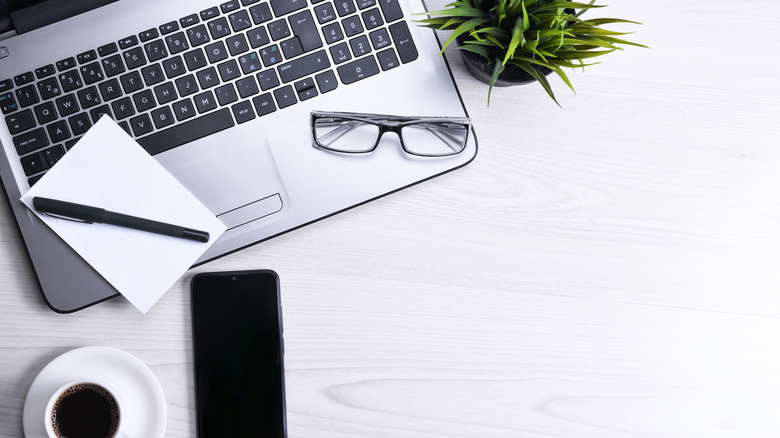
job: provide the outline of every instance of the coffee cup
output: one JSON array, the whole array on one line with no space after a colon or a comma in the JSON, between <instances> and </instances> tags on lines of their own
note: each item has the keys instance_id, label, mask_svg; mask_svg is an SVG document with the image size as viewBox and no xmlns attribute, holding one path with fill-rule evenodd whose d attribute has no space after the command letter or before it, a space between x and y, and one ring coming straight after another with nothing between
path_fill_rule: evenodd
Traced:
<instances>
[{"instance_id":1,"label":"coffee cup","mask_svg":"<svg viewBox=\"0 0 780 438\"><path fill-rule=\"evenodd\" d=\"M68 383L59 388L50 398L45 411L44 422L48 438L86 437L117 438L122 437L123 416L121 400L115 390L104 383L92 380L81 380Z\"/></svg>"}]
</instances>

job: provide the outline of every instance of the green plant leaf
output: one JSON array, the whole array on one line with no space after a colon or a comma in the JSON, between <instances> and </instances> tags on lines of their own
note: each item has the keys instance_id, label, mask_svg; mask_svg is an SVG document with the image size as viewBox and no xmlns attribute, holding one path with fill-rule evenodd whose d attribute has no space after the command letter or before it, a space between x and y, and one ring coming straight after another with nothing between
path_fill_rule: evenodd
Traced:
<instances>
[{"instance_id":1,"label":"green plant leaf","mask_svg":"<svg viewBox=\"0 0 780 438\"><path fill-rule=\"evenodd\" d=\"M503 63L498 59L494 59L494 67L492 75L490 80L488 94L487 102L487 106L489 107L491 91L498 77L505 68Z\"/></svg>"},{"instance_id":2,"label":"green plant leaf","mask_svg":"<svg viewBox=\"0 0 780 438\"><path fill-rule=\"evenodd\" d=\"M442 51L460 35L464 33L468 32L476 25L481 24L485 22L485 20L481 18L473 18L463 23L455 29L450 37L446 41L443 46Z\"/></svg>"}]
</instances>

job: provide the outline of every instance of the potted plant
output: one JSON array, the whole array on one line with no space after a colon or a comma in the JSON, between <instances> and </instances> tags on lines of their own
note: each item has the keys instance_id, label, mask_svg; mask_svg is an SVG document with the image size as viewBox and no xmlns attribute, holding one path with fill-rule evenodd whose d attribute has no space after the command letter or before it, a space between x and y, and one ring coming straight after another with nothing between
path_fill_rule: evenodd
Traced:
<instances>
[{"instance_id":1,"label":"potted plant","mask_svg":"<svg viewBox=\"0 0 780 438\"><path fill-rule=\"evenodd\" d=\"M640 24L633 21L611 18L601 18L584 20L579 17L589 9L605 7L592 0L589 4L563 0L457 0L447 5L447 9L427 13L430 17L419 21L422 26L438 30L452 30L452 34L445 42L442 51L456 41L466 64L472 74L489 84L488 103L493 86L503 86L538 81L554 101L558 103L546 76L554 71L570 89L574 90L563 68L577 68L591 65L590 60L619 49L619 45L645 46L622 39L626 32L618 32L602 29L603 25L619 23Z\"/></svg>"}]
</instances>

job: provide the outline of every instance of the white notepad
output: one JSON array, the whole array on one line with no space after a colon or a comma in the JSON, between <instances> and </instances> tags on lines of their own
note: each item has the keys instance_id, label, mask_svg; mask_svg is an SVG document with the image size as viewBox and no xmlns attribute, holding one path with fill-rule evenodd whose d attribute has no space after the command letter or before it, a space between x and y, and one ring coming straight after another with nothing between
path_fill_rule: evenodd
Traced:
<instances>
[{"instance_id":1,"label":"white notepad","mask_svg":"<svg viewBox=\"0 0 780 438\"><path fill-rule=\"evenodd\" d=\"M20 199L137 308L144 314L225 231L225 225L110 118L104 115L70 151ZM211 235L209 241L204 243L103 224L86 224L44 215L33 208L32 201L35 196L44 197L102 208L120 213L205 231Z\"/></svg>"}]
</instances>

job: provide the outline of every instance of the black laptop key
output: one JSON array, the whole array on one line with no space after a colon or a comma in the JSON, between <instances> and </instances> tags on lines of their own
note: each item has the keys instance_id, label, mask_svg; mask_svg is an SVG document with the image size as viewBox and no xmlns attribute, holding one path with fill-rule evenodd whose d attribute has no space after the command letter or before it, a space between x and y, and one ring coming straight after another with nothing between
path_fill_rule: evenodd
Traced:
<instances>
[{"instance_id":1,"label":"black laptop key","mask_svg":"<svg viewBox=\"0 0 780 438\"><path fill-rule=\"evenodd\" d=\"M207 21L218 16L219 16L220 13L219 8L215 6L206 10L204 10L200 12L200 16L203 21Z\"/></svg>"},{"instance_id":2,"label":"black laptop key","mask_svg":"<svg viewBox=\"0 0 780 438\"><path fill-rule=\"evenodd\" d=\"M48 166L50 168L56 164L65 154L65 148L61 145L57 145L46 149L42 153L44 160Z\"/></svg>"},{"instance_id":3,"label":"black laptop key","mask_svg":"<svg viewBox=\"0 0 780 438\"><path fill-rule=\"evenodd\" d=\"M200 24L200 25L187 29L187 33L191 46L194 47L208 43L210 40L205 24Z\"/></svg>"},{"instance_id":4,"label":"black laptop key","mask_svg":"<svg viewBox=\"0 0 780 438\"><path fill-rule=\"evenodd\" d=\"M20 86L32 82L35 78L32 71L31 71L15 76L14 79L16 86Z\"/></svg>"},{"instance_id":5,"label":"black laptop key","mask_svg":"<svg viewBox=\"0 0 780 438\"><path fill-rule=\"evenodd\" d=\"M262 90L266 91L279 85L280 83L277 75L275 69L270 69L257 73L256 77L259 84Z\"/></svg>"},{"instance_id":6,"label":"black laptop key","mask_svg":"<svg viewBox=\"0 0 780 438\"><path fill-rule=\"evenodd\" d=\"M26 132L17 136L13 137L14 144L19 155L24 155L30 152L41 149L49 144L44 128L40 128Z\"/></svg>"},{"instance_id":7,"label":"black laptop key","mask_svg":"<svg viewBox=\"0 0 780 438\"><path fill-rule=\"evenodd\" d=\"M332 21L336 19L335 11L332 3L328 2L317 6L314 9L319 23L322 24Z\"/></svg>"},{"instance_id":8,"label":"black laptop key","mask_svg":"<svg viewBox=\"0 0 780 438\"><path fill-rule=\"evenodd\" d=\"M162 62L165 71L168 78L173 78L182 75L186 73L186 68L184 62L180 56L176 56L176 57L168 59Z\"/></svg>"},{"instance_id":9,"label":"black laptop key","mask_svg":"<svg viewBox=\"0 0 780 438\"><path fill-rule=\"evenodd\" d=\"M21 158L21 163L26 175L29 176L42 171L46 170L46 165L42 154L40 152L33 154Z\"/></svg>"},{"instance_id":10,"label":"black laptop key","mask_svg":"<svg viewBox=\"0 0 780 438\"><path fill-rule=\"evenodd\" d=\"M319 50L319 51L308 54L296 59L279 65L278 70L282 82L287 83L310 75L330 67L330 63L327 54L325 50Z\"/></svg>"},{"instance_id":11,"label":"black laptop key","mask_svg":"<svg viewBox=\"0 0 780 438\"><path fill-rule=\"evenodd\" d=\"M241 98L246 98L253 95L259 93L257 82L253 76L248 76L239 80L235 82L236 87Z\"/></svg>"},{"instance_id":12,"label":"black laptop key","mask_svg":"<svg viewBox=\"0 0 780 438\"><path fill-rule=\"evenodd\" d=\"M268 31L271 37L275 42L283 38L290 36L290 30L285 19L280 19L267 24Z\"/></svg>"},{"instance_id":13,"label":"black laptop key","mask_svg":"<svg viewBox=\"0 0 780 438\"><path fill-rule=\"evenodd\" d=\"M134 34L133 36L129 36L122 39L118 41L119 48L123 50L129 48L138 44L138 39Z\"/></svg>"},{"instance_id":14,"label":"black laptop key","mask_svg":"<svg viewBox=\"0 0 780 438\"><path fill-rule=\"evenodd\" d=\"M370 45L368 39L366 35L362 35L349 41L350 46L355 57L359 57L366 54L370 52Z\"/></svg>"},{"instance_id":15,"label":"black laptop key","mask_svg":"<svg viewBox=\"0 0 780 438\"><path fill-rule=\"evenodd\" d=\"M146 42L158 37L159 33L157 29L152 28L152 29L147 30L142 32L138 35L141 42Z\"/></svg>"},{"instance_id":16,"label":"black laptop key","mask_svg":"<svg viewBox=\"0 0 780 438\"><path fill-rule=\"evenodd\" d=\"M215 89L216 98L220 105L224 106L234 102L238 100L237 94L233 84L226 84L226 85L219 87Z\"/></svg>"},{"instance_id":17,"label":"black laptop key","mask_svg":"<svg viewBox=\"0 0 780 438\"><path fill-rule=\"evenodd\" d=\"M71 117L68 120L71 130L74 136L82 135L87 132L92 125L88 113L84 112Z\"/></svg>"},{"instance_id":18,"label":"black laptop key","mask_svg":"<svg viewBox=\"0 0 780 438\"><path fill-rule=\"evenodd\" d=\"M140 73L137 71L133 71L120 77L124 91L129 94L139 90L144 87L141 77Z\"/></svg>"},{"instance_id":19,"label":"black laptop key","mask_svg":"<svg viewBox=\"0 0 780 438\"><path fill-rule=\"evenodd\" d=\"M6 123L11 134L14 135L35 127L36 125L32 110L28 109L18 113L6 116Z\"/></svg>"},{"instance_id":20,"label":"black laptop key","mask_svg":"<svg viewBox=\"0 0 780 438\"><path fill-rule=\"evenodd\" d=\"M158 101L161 104L165 104L173 101L178 98L178 96L175 90L175 85L171 82L166 82L154 88L154 91Z\"/></svg>"},{"instance_id":21,"label":"black laptop key","mask_svg":"<svg viewBox=\"0 0 780 438\"><path fill-rule=\"evenodd\" d=\"M262 116L276 111L276 107L272 96L270 92L269 92L251 99L254 106L258 116Z\"/></svg>"},{"instance_id":22,"label":"black laptop key","mask_svg":"<svg viewBox=\"0 0 780 438\"><path fill-rule=\"evenodd\" d=\"M35 85L31 84L16 90L16 94L17 100L19 104L22 108L38 103L40 101Z\"/></svg>"},{"instance_id":23,"label":"black laptop key","mask_svg":"<svg viewBox=\"0 0 780 438\"><path fill-rule=\"evenodd\" d=\"M209 67L209 68L201 70L196 73L201 89L207 89L220 84L218 73L214 67Z\"/></svg>"},{"instance_id":24,"label":"black laptop key","mask_svg":"<svg viewBox=\"0 0 780 438\"><path fill-rule=\"evenodd\" d=\"M101 60L106 77L111 77L125 72L125 67L120 54L116 54Z\"/></svg>"},{"instance_id":25,"label":"black laptop key","mask_svg":"<svg viewBox=\"0 0 780 438\"><path fill-rule=\"evenodd\" d=\"M178 121L182 121L194 117L196 114L195 108L190 98L188 98L177 102L172 105L173 111Z\"/></svg>"},{"instance_id":26,"label":"black laptop key","mask_svg":"<svg viewBox=\"0 0 780 438\"><path fill-rule=\"evenodd\" d=\"M98 87L101 93L103 100L107 102L122 96L122 91L120 87L118 79L112 79L98 84Z\"/></svg>"},{"instance_id":27,"label":"black laptop key","mask_svg":"<svg viewBox=\"0 0 780 438\"><path fill-rule=\"evenodd\" d=\"M41 100L46 100L51 99L61 94L61 90L57 81L56 78L47 78L37 83L38 90L40 94Z\"/></svg>"},{"instance_id":28,"label":"black laptop key","mask_svg":"<svg viewBox=\"0 0 780 438\"><path fill-rule=\"evenodd\" d=\"M415 60L418 58L418 52L416 48L407 24L405 21L403 21L390 25L389 29L398 52L401 62L405 64Z\"/></svg>"},{"instance_id":29,"label":"black laptop key","mask_svg":"<svg viewBox=\"0 0 780 438\"><path fill-rule=\"evenodd\" d=\"M249 46L245 36L242 34L237 34L226 39L227 48L232 56L236 56L249 50Z\"/></svg>"},{"instance_id":30,"label":"black laptop key","mask_svg":"<svg viewBox=\"0 0 780 438\"><path fill-rule=\"evenodd\" d=\"M161 82L165 79L164 73L160 64L158 63L143 68L141 71L144 81L147 86L155 85Z\"/></svg>"},{"instance_id":31,"label":"black laptop key","mask_svg":"<svg viewBox=\"0 0 780 438\"><path fill-rule=\"evenodd\" d=\"M6 79L1 81L0 82L0 92L5 92L13 88L14 85L11 79Z\"/></svg>"},{"instance_id":32,"label":"black laptop key","mask_svg":"<svg viewBox=\"0 0 780 438\"><path fill-rule=\"evenodd\" d=\"M56 66L58 71L63 71L71 68L75 66L76 62L75 58L71 57L60 61L56 62Z\"/></svg>"},{"instance_id":33,"label":"black laptop key","mask_svg":"<svg viewBox=\"0 0 780 438\"><path fill-rule=\"evenodd\" d=\"M164 106L155 110L151 112L151 117L157 129L162 129L174 123L174 119L171 110L168 106Z\"/></svg>"},{"instance_id":34,"label":"black laptop key","mask_svg":"<svg viewBox=\"0 0 780 438\"><path fill-rule=\"evenodd\" d=\"M321 93L326 93L330 91L335 90L338 86L338 82L336 78L335 73L331 70L327 70L315 76L315 79Z\"/></svg>"},{"instance_id":35,"label":"black laptop key","mask_svg":"<svg viewBox=\"0 0 780 438\"><path fill-rule=\"evenodd\" d=\"M241 74L238 66L235 60L231 59L222 63L217 66L220 76L223 82L227 82L232 80L238 78Z\"/></svg>"},{"instance_id":36,"label":"black laptop key","mask_svg":"<svg viewBox=\"0 0 780 438\"><path fill-rule=\"evenodd\" d=\"M237 123L241 124L251 120L256 117L254 111L253 111L251 102L247 101L243 101L236 104L231 107L232 110Z\"/></svg>"},{"instance_id":37,"label":"black laptop key","mask_svg":"<svg viewBox=\"0 0 780 438\"><path fill-rule=\"evenodd\" d=\"M97 50L100 57L104 57L109 55L118 51L118 49L117 44L112 42L99 47L98 48Z\"/></svg>"},{"instance_id":38,"label":"black laptop key","mask_svg":"<svg viewBox=\"0 0 780 438\"><path fill-rule=\"evenodd\" d=\"M378 0L383 13L385 18L385 21L389 23L397 20L403 18L403 13L399 4L397 0Z\"/></svg>"},{"instance_id":39,"label":"black laptop key","mask_svg":"<svg viewBox=\"0 0 780 438\"><path fill-rule=\"evenodd\" d=\"M331 44L337 41L344 39L344 34L339 23L332 23L323 27L323 34L328 44Z\"/></svg>"},{"instance_id":40,"label":"black laptop key","mask_svg":"<svg viewBox=\"0 0 780 438\"><path fill-rule=\"evenodd\" d=\"M379 68L373 56L367 56L369 57L364 57L338 67L337 70L340 78L343 83L348 84L356 82L379 73Z\"/></svg>"},{"instance_id":41,"label":"black laptop key","mask_svg":"<svg viewBox=\"0 0 780 438\"><path fill-rule=\"evenodd\" d=\"M170 54L176 54L189 49L189 45L186 38L184 32L179 32L174 34L170 35L165 38Z\"/></svg>"},{"instance_id":42,"label":"black laptop key","mask_svg":"<svg viewBox=\"0 0 780 438\"><path fill-rule=\"evenodd\" d=\"M0 108L3 114L7 114L18 110L19 108L15 100L13 93L14 92L9 92L11 91L0 94Z\"/></svg>"},{"instance_id":43,"label":"black laptop key","mask_svg":"<svg viewBox=\"0 0 780 438\"><path fill-rule=\"evenodd\" d=\"M240 6L238 0L232 0L221 4L220 6L222 13L226 13L226 14L234 11L240 8Z\"/></svg>"},{"instance_id":44,"label":"black laptop key","mask_svg":"<svg viewBox=\"0 0 780 438\"><path fill-rule=\"evenodd\" d=\"M217 41L217 42L210 44L205 47L206 56L207 56L210 63L215 63L222 60L226 59L228 56L227 51L222 41Z\"/></svg>"},{"instance_id":45,"label":"black laptop key","mask_svg":"<svg viewBox=\"0 0 780 438\"><path fill-rule=\"evenodd\" d=\"M79 110L79 108L75 94L69 94L59 98L55 100L59 114L63 117L73 114Z\"/></svg>"},{"instance_id":46,"label":"black laptop key","mask_svg":"<svg viewBox=\"0 0 780 438\"><path fill-rule=\"evenodd\" d=\"M229 15L230 23L234 32L239 32L243 30L247 29L252 26L248 12L245 10L241 10Z\"/></svg>"},{"instance_id":47,"label":"black laptop key","mask_svg":"<svg viewBox=\"0 0 780 438\"><path fill-rule=\"evenodd\" d=\"M58 116L55 109L54 102L48 101L50 102L45 102L35 107L34 111L39 124L45 124L56 120Z\"/></svg>"},{"instance_id":48,"label":"black laptop key","mask_svg":"<svg viewBox=\"0 0 780 438\"><path fill-rule=\"evenodd\" d=\"M145 52L149 62L154 62L164 58L168 56L168 52L165 43L160 39L149 42L144 45Z\"/></svg>"},{"instance_id":49,"label":"black laptop key","mask_svg":"<svg viewBox=\"0 0 780 438\"><path fill-rule=\"evenodd\" d=\"M214 109L217 108L217 103L213 93L210 90L192 97L199 113L205 113Z\"/></svg>"},{"instance_id":50,"label":"black laptop key","mask_svg":"<svg viewBox=\"0 0 780 438\"><path fill-rule=\"evenodd\" d=\"M238 57L238 62L242 70L243 74L247 75L255 72L259 71L262 67L259 56L254 52Z\"/></svg>"},{"instance_id":51,"label":"black laptop key","mask_svg":"<svg viewBox=\"0 0 780 438\"><path fill-rule=\"evenodd\" d=\"M144 90L138 93L137 93L132 96L136 108L138 112L144 112L155 107L156 105L152 90Z\"/></svg>"},{"instance_id":52,"label":"black laptop key","mask_svg":"<svg viewBox=\"0 0 780 438\"><path fill-rule=\"evenodd\" d=\"M249 11L252 17L254 24L260 24L267 21L271 20L273 17L268 3L265 2L258 5L251 7Z\"/></svg>"},{"instance_id":53,"label":"black laptop key","mask_svg":"<svg viewBox=\"0 0 780 438\"><path fill-rule=\"evenodd\" d=\"M142 136L150 133L153 129L151 120L147 114L142 114L129 120L129 123L133 132L134 136Z\"/></svg>"},{"instance_id":54,"label":"black laptop key","mask_svg":"<svg viewBox=\"0 0 780 438\"><path fill-rule=\"evenodd\" d=\"M320 37L318 28L310 11L309 10L305 10L289 17L290 25L293 33L299 39L304 52L307 52L324 46Z\"/></svg>"},{"instance_id":55,"label":"black laptop key","mask_svg":"<svg viewBox=\"0 0 780 438\"><path fill-rule=\"evenodd\" d=\"M373 48L376 50L382 49L390 45L390 37L386 29L382 28L374 31L369 34Z\"/></svg>"},{"instance_id":56,"label":"black laptop key","mask_svg":"<svg viewBox=\"0 0 780 438\"><path fill-rule=\"evenodd\" d=\"M60 83L64 92L69 92L79 88L83 86L83 83L79 74L77 70L69 70L59 75Z\"/></svg>"},{"instance_id":57,"label":"black laptop key","mask_svg":"<svg viewBox=\"0 0 780 438\"><path fill-rule=\"evenodd\" d=\"M300 101L304 101L308 99L312 98L318 95L314 80L311 78L307 78L302 80L295 83L294 86L297 93Z\"/></svg>"},{"instance_id":58,"label":"black laptop key","mask_svg":"<svg viewBox=\"0 0 780 438\"><path fill-rule=\"evenodd\" d=\"M60 143L65 141L71 136L67 124L65 120L61 120L46 126L47 130L52 143Z\"/></svg>"},{"instance_id":59,"label":"black laptop key","mask_svg":"<svg viewBox=\"0 0 780 438\"><path fill-rule=\"evenodd\" d=\"M288 85L273 91L274 96L276 99L279 108L284 108L292 105L298 103L292 86Z\"/></svg>"},{"instance_id":60,"label":"black laptop key","mask_svg":"<svg viewBox=\"0 0 780 438\"><path fill-rule=\"evenodd\" d=\"M304 8L308 5L306 0L270 0L271 7L274 13L278 17Z\"/></svg>"},{"instance_id":61,"label":"black laptop key","mask_svg":"<svg viewBox=\"0 0 780 438\"><path fill-rule=\"evenodd\" d=\"M356 8L353 0L339 0L335 2L337 12L340 17L344 17L355 12Z\"/></svg>"},{"instance_id":62,"label":"black laptop key","mask_svg":"<svg viewBox=\"0 0 780 438\"><path fill-rule=\"evenodd\" d=\"M357 0L357 4L358 8L362 10L367 8L376 4L376 0Z\"/></svg>"},{"instance_id":63,"label":"black laptop key","mask_svg":"<svg viewBox=\"0 0 780 438\"><path fill-rule=\"evenodd\" d=\"M252 48L258 48L270 43L270 39L268 35L267 31L265 27L258 27L251 30L246 33L250 44Z\"/></svg>"},{"instance_id":64,"label":"black laptop key","mask_svg":"<svg viewBox=\"0 0 780 438\"><path fill-rule=\"evenodd\" d=\"M160 34L165 35L172 33L179 29L179 25L176 21L172 21L167 23L160 26L159 27Z\"/></svg>"},{"instance_id":65,"label":"black laptop key","mask_svg":"<svg viewBox=\"0 0 780 438\"><path fill-rule=\"evenodd\" d=\"M199 69L207 65L206 58L204 54L202 49L198 48L184 54L184 59L188 69L192 71Z\"/></svg>"},{"instance_id":66,"label":"black laptop key","mask_svg":"<svg viewBox=\"0 0 780 438\"><path fill-rule=\"evenodd\" d=\"M83 65L80 69L85 84L88 85L103 80L104 76L99 62L94 62L89 64Z\"/></svg>"},{"instance_id":67,"label":"black laptop key","mask_svg":"<svg viewBox=\"0 0 780 438\"><path fill-rule=\"evenodd\" d=\"M343 19L342 24L347 37L350 37L362 33L364 30L362 23L359 16L353 16Z\"/></svg>"},{"instance_id":68,"label":"black laptop key","mask_svg":"<svg viewBox=\"0 0 780 438\"><path fill-rule=\"evenodd\" d=\"M77 55L76 58L77 59L79 64L82 64L87 63L93 61L97 59L97 54L95 50L91 50L84 52Z\"/></svg>"},{"instance_id":69,"label":"black laptop key","mask_svg":"<svg viewBox=\"0 0 780 438\"><path fill-rule=\"evenodd\" d=\"M50 64L39 68L35 70L35 74L38 79L40 79L54 74L55 72L55 68L53 64Z\"/></svg>"},{"instance_id":70,"label":"black laptop key","mask_svg":"<svg viewBox=\"0 0 780 438\"><path fill-rule=\"evenodd\" d=\"M266 67L276 64L282 61L282 57L278 45L274 44L274 45L261 49L259 52L263 63Z\"/></svg>"},{"instance_id":71,"label":"black laptop key","mask_svg":"<svg viewBox=\"0 0 780 438\"><path fill-rule=\"evenodd\" d=\"M303 49L301 45L300 41L297 37L293 37L288 39L281 42L280 45L283 55L284 53L285 58L289 59L304 53Z\"/></svg>"},{"instance_id":72,"label":"black laptop key","mask_svg":"<svg viewBox=\"0 0 780 438\"><path fill-rule=\"evenodd\" d=\"M113 112L115 116L116 120L121 120L129 117L135 114L135 111L130 97L125 97L113 102L111 105Z\"/></svg>"},{"instance_id":73,"label":"black laptop key","mask_svg":"<svg viewBox=\"0 0 780 438\"><path fill-rule=\"evenodd\" d=\"M176 80L175 83L180 96L183 97L196 93L200 91L198 87L197 82L193 74L189 74Z\"/></svg>"},{"instance_id":74,"label":"black laptop key","mask_svg":"<svg viewBox=\"0 0 780 438\"><path fill-rule=\"evenodd\" d=\"M179 21L181 25L182 28L184 28L196 25L200 20L198 14L192 14L187 16L180 19Z\"/></svg>"},{"instance_id":75,"label":"black laptop key","mask_svg":"<svg viewBox=\"0 0 780 438\"><path fill-rule=\"evenodd\" d=\"M95 106L102 103L96 87L93 86L80 90L77 93L78 98L82 109L87 109Z\"/></svg>"},{"instance_id":76,"label":"black laptop key","mask_svg":"<svg viewBox=\"0 0 780 438\"><path fill-rule=\"evenodd\" d=\"M101 105L101 106L94 108L89 111L91 119L92 119L93 123L97 123L103 115L107 115L112 118L112 114L108 105Z\"/></svg>"},{"instance_id":77,"label":"black laptop key","mask_svg":"<svg viewBox=\"0 0 780 438\"><path fill-rule=\"evenodd\" d=\"M388 48L376 54L379 61L381 67L383 71L387 71L400 65L400 64L394 50L392 48Z\"/></svg>"},{"instance_id":78,"label":"black laptop key","mask_svg":"<svg viewBox=\"0 0 780 438\"><path fill-rule=\"evenodd\" d=\"M226 17L221 17L208 22L208 27L212 37L212 39L218 39L228 35L231 32Z\"/></svg>"},{"instance_id":79,"label":"black laptop key","mask_svg":"<svg viewBox=\"0 0 780 438\"><path fill-rule=\"evenodd\" d=\"M384 24L380 14L379 9L375 8L369 10L362 13L361 15L365 24L367 30L371 30L376 28Z\"/></svg>"},{"instance_id":80,"label":"black laptop key","mask_svg":"<svg viewBox=\"0 0 780 438\"><path fill-rule=\"evenodd\" d=\"M154 155L229 128L235 125L230 109L225 108L212 112L147 136L136 140L149 154Z\"/></svg>"}]
</instances>

